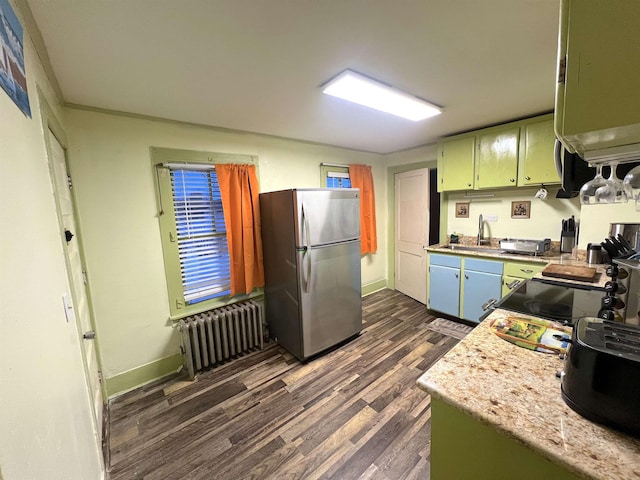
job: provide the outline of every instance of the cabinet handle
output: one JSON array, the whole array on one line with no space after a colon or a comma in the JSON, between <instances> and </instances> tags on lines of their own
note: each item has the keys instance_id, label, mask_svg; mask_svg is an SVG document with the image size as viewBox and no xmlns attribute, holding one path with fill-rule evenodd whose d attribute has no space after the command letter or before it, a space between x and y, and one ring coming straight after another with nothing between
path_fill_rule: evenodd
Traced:
<instances>
[{"instance_id":1,"label":"cabinet handle","mask_svg":"<svg viewBox=\"0 0 640 480\"><path fill-rule=\"evenodd\" d=\"M465 279L469 279L468 275L464 274L466 275L464 275Z\"/></svg>"},{"instance_id":2,"label":"cabinet handle","mask_svg":"<svg viewBox=\"0 0 640 480\"><path fill-rule=\"evenodd\" d=\"M521 283L519 280L515 280L510 283L506 285L511 291L513 289Z\"/></svg>"},{"instance_id":3,"label":"cabinet handle","mask_svg":"<svg viewBox=\"0 0 640 480\"><path fill-rule=\"evenodd\" d=\"M455 278L459 278L459 274L457 273L455 273Z\"/></svg>"},{"instance_id":4,"label":"cabinet handle","mask_svg":"<svg viewBox=\"0 0 640 480\"><path fill-rule=\"evenodd\" d=\"M525 176L525 180L529 181L530 179L531 181L531 177L527 176Z\"/></svg>"},{"instance_id":5,"label":"cabinet handle","mask_svg":"<svg viewBox=\"0 0 640 480\"><path fill-rule=\"evenodd\" d=\"M493 307L497 302L497 299L490 299L485 303L484 303L481 307L483 311L487 311L488 309Z\"/></svg>"},{"instance_id":6,"label":"cabinet handle","mask_svg":"<svg viewBox=\"0 0 640 480\"><path fill-rule=\"evenodd\" d=\"M523 272L529 274L529 273L533 273L533 270L529 269L519 269Z\"/></svg>"},{"instance_id":7,"label":"cabinet handle","mask_svg":"<svg viewBox=\"0 0 640 480\"><path fill-rule=\"evenodd\" d=\"M515 179L514 178L510 178L509 181L513 183L514 181L515 183Z\"/></svg>"},{"instance_id":8,"label":"cabinet handle","mask_svg":"<svg viewBox=\"0 0 640 480\"><path fill-rule=\"evenodd\" d=\"M471 187L471 183L468 183L467 186L470 187Z\"/></svg>"}]
</instances>

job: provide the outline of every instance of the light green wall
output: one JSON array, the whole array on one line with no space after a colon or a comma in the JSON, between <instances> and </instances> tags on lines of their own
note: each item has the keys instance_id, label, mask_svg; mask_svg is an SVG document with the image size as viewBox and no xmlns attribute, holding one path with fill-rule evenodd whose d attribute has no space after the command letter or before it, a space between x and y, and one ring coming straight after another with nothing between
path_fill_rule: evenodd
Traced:
<instances>
[{"instance_id":1,"label":"light green wall","mask_svg":"<svg viewBox=\"0 0 640 480\"><path fill-rule=\"evenodd\" d=\"M584 205L581 209L581 230L579 247L585 250L588 243L599 243L609 236L610 226L611 223L640 223L640 211L636 211L634 201L622 204Z\"/></svg>"},{"instance_id":2,"label":"light green wall","mask_svg":"<svg viewBox=\"0 0 640 480\"><path fill-rule=\"evenodd\" d=\"M25 117L4 91L0 89L0 228L0 439L0 477L7 479L40 479L47 478L98 479L104 477L99 446L93 427L90 400L84 373L79 334L74 321L67 322L62 303L63 294L71 295L66 272L62 236L58 223L44 140L39 91L51 106L50 120L63 126L63 115L55 85L48 77L34 46L34 38L38 39L38 31L32 28L24 2L20 1L16 12L24 27L24 53L32 118Z\"/></svg>"},{"instance_id":3,"label":"light green wall","mask_svg":"<svg viewBox=\"0 0 640 480\"><path fill-rule=\"evenodd\" d=\"M549 238L553 241L560 241L561 224L562 218L568 218L574 215L576 219L580 219L580 204L578 198L568 199L555 199L558 188L547 187L549 194L545 201L534 198L537 188L521 188L502 191L495 191L495 198L473 198L465 199L463 193L446 193L446 205L443 211L447 213L448 222L447 235L455 232L468 236L477 237L479 215L482 214L485 219L489 215L497 215L497 222L485 221L484 226L485 238L489 237L498 239L507 237L525 239L540 239ZM511 219L511 201L531 201L530 219ZM469 202L469 218L455 218L455 202Z\"/></svg>"},{"instance_id":4,"label":"light green wall","mask_svg":"<svg viewBox=\"0 0 640 480\"><path fill-rule=\"evenodd\" d=\"M379 245L377 254L362 257L362 283L367 291L387 280L387 214L386 174L381 156L348 150L257 135L232 132L197 126L67 107L65 111L70 145L70 166L84 238L89 283L91 287L104 376L111 396L126 387L124 379L139 381L143 371L154 371L153 363L175 367L171 360L179 351L179 335L170 327L167 293L159 231L154 181L149 148L158 147L253 155L258 158L258 173L262 192L296 187L307 188L320 186L320 163L360 163L372 165L375 187Z\"/></svg>"}]
</instances>

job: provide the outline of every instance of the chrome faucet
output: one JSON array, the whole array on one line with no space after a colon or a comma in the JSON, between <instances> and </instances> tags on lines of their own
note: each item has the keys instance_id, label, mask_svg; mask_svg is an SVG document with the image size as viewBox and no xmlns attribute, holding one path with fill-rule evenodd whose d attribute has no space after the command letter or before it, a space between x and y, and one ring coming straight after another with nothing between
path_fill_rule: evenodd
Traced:
<instances>
[{"instance_id":1,"label":"chrome faucet","mask_svg":"<svg viewBox=\"0 0 640 480\"><path fill-rule=\"evenodd\" d=\"M477 245L481 245L485 243L488 243L484 239L484 225L483 216L481 213L479 216L478 234L477 237Z\"/></svg>"}]
</instances>

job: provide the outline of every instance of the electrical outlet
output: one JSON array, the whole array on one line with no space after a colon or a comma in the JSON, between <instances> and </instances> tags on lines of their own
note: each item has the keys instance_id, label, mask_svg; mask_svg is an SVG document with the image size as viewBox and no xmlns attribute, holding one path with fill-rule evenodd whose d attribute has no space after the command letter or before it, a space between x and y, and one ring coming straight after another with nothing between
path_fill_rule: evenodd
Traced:
<instances>
[{"instance_id":1,"label":"electrical outlet","mask_svg":"<svg viewBox=\"0 0 640 480\"><path fill-rule=\"evenodd\" d=\"M498 216L496 215L487 215L484 217L485 221L492 222L497 222L498 218Z\"/></svg>"}]
</instances>

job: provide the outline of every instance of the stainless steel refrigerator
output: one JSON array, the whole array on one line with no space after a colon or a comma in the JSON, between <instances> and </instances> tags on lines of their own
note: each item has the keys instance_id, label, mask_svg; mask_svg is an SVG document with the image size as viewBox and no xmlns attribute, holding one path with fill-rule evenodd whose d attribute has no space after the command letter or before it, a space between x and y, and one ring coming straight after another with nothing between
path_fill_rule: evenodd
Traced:
<instances>
[{"instance_id":1,"label":"stainless steel refrigerator","mask_svg":"<svg viewBox=\"0 0 640 480\"><path fill-rule=\"evenodd\" d=\"M299 359L304 360L358 334L362 328L359 198L359 189L294 189L260 194L260 202L265 275L265 308L269 334L274 340Z\"/></svg>"}]
</instances>

